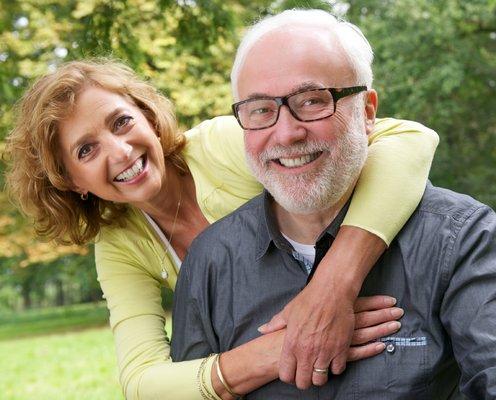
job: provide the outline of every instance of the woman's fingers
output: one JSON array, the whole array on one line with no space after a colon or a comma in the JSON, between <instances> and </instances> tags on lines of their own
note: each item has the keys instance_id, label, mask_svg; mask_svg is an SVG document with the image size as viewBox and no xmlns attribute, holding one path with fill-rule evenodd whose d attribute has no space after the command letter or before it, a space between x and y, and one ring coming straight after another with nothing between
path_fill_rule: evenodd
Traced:
<instances>
[{"instance_id":1,"label":"woman's fingers","mask_svg":"<svg viewBox=\"0 0 496 400\"><path fill-rule=\"evenodd\" d=\"M391 335L398 331L401 326L401 322L395 321L403 316L404 310L398 307L393 307L396 303L396 299L392 297L379 295L380 296L362 297L357 299L354 306L355 314L355 329L352 340L352 347L349 348L347 359L349 361L354 361L374 356L382 352L385 348L385 344L381 342L376 342L377 339Z\"/></svg>"},{"instance_id":2,"label":"woman's fingers","mask_svg":"<svg viewBox=\"0 0 496 400\"><path fill-rule=\"evenodd\" d=\"M394 306L396 304L396 300L394 297L382 295L375 295L377 296L361 297L357 298L354 305L354 309L355 313L366 311L377 310Z\"/></svg>"},{"instance_id":3,"label":"woman's fingers","mask_svg":"<svg viewBox=\"0 0 496 400\"><path fill-rule=\"evenodd\" d=\"M366 345L354 347L350 347L348 351L348 355L347 360L350 361L355 361L374 356L382 352L385 348L385 344L381 342L373 342L375 343L370 343Z\"/></svg>"},{"instance_id":4,"label":"woman's fingers","mask_svg":"<svg viewBox=\"0 0 496 400\"><path fill-rule=\"evenodd\" d=\"M355 329L352 340L352 345L360 345L371 341L376 340L382 337L386 337L393 334L399 330L401 326L401 323L397 321L387 322L367 328Z\"/></svg>"},{"instance_id":5,"label":"woman's fingers","mask_svg":"<svg viewBox=\"0 0 496 400\"><path fill-rule=\"evenodd\" d=\"M396 320L402 317L404 313L403 309L396 307L387 308L373 311L364 311L359 313L355 313L355 329L365 328L380 324L385 322L392 321Z\"/></svg>"}]
</instances>

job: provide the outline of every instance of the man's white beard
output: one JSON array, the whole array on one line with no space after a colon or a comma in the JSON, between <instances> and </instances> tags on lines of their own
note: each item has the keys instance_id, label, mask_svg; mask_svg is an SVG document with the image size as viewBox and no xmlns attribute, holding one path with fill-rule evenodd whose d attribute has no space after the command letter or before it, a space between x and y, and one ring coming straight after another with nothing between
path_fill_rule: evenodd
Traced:
<instances>
[{"instance_id":1,"label":"man's white beard","mask_svg":"<svg viewBox=\"0 0 496 400\"><path fill-rule=\"evenodd\" d=\"M271 194L279 205L289 212L297 214L308 214L330 208L336 204L356 181L367 157L367 139L363 122L362 110L358 107L354 107L352 119L346 132L342 132L332 143L326 142L305 141L289 146L278 146L265 150L257 159L247 151L247 160L250 167L255 176ZM304 154L310 154L322 151L319 162L324 164L316 171L312 171L298 175L288 175L279 172L270 166L270 160Z\"/></svg>"}]
</instances>

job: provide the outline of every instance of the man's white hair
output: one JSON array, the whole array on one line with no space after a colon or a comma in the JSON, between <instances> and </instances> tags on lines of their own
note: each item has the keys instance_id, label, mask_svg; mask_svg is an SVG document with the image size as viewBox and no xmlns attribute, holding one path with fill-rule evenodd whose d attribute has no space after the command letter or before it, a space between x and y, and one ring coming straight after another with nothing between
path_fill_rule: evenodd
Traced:
<instances>
[{"instance_id":1,"label":"man's white hair","mask_svg":"<svg viewBox=\"0 0 496 400\"><path fill-rule=\"evenodd\" d=\"M274 16L269 16L254 24L245 34L238 48L231 73L231 85L235 101L240 100L238 96L238 81L240 72L251 49L263 36L279 28L297 26L306 26L311 29L321 28L328 29L330 35L337 39L337 43L341 46L357 80L356 84L362 84L370 88L373 80L372 66L373 52L369 43L359 28L352 24L338 19L328 12L321 10L307 10L295 9L285 11Z\"/></svg>"}]
</instances>

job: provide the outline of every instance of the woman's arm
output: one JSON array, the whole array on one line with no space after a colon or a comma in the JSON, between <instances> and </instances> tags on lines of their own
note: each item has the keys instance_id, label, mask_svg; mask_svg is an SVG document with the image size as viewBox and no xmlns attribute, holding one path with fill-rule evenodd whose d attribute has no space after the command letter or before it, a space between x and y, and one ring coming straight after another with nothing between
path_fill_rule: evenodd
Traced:
<instances>
[{"instance_id":1,"label":"woman's arm","mask_svg":"<svg viewBox=\"0 0 496 400\"><path fill-rule=\"evenodd\" d=\"M277 378L279 373L279 360L283 342L285 330L281 330L257 338L221 355L222 374L234 393L243 395L252 391ZM376 355L383 351L386 346L381 342L374 342L378 338L394 334L400 327L400 323L393 320L403 316L403 310L389 306L395 299L385 296L366 297L357 299L354 309L355 313L355 330L352 339L352 345L347 353L347 361L354 361ZM214 389L219 396L224 400L232 399L217 375L216 368L210 370Z\"/></svg>"},{"instance_id":2,"label":"woman's arm","mask_svg":"<svg viewBox=\"0 0 496 400\"><path fill-rule=\"evenodd\" d=\"M174 287L176 280L175 270L169 262L159 242L154 240L151 230L146 229L146 223L133 209L124 228L105 228L101 238L96 244L95 251L98 275L110 312L110 322L114 336L119 368L120 381L126 398L130 400L141 399L171 398L189 400L203 400L198 384L198 372L204 360L200 358L176 363L172 363L169 343L164 329L165 321L165 314L162 307L161 287L165 285ZM228 381L233 381L237 390L252 390L262 384L259 368L247 368L263 363L263 371L273 367L274 363L279 357L279 349L272 359L260 357L255 365L251 363L255 354L265 354L268 348L276 349L282 342L267 336L245 347L250 357L245 357L243 350L236 349L222 357L223 370ZM382 321L392 321L400 316L391 314L391 309L383 309L373 319L360 317L367 326L377 325L365 332L365 336L357 333L357 338L364 342L395 331L397 327L389 327ZM376 354L382 350L371 346L354 349L350 355L351 359L362 358ZM215 393L214 386L221 382L211 378L213 369L211 358L204 366L204 370L209 379L205 383L205 390ZM240 365L247 365L245 370L248 386L244 386L234 378ZM368 309L385 308L385 302L377 302L368 304ZM265 383L277 377L277 368L272 370L271 375L263 378ZM239 363L233 368L230 363L237 359ZM223 393L216 385L218 392Z\"/></svg>"},{"instance_id":3,"label":"woman's arm","mask_svg":"<svg viewBox=\"0 0 496 400\"><path fill-rule=\"evenodd\" d=\"M350 207L342 227L331 248L320 264L312 280L306 288L262 329L264 333L288 327L283 348L280 374L282 379L290 382L296 380L299 387L306 387L310 379L315 384L321 383L323 377L312 373L312 365L328 365L332 362L332 373L341 373L345 366L346 352L353 329L352 306L366 276L386 247L405 223L421 199L438 139L435 132L415 122L387 119L376 121L375 128L370 137L369 155L355 190Z\"/></svg>"},{"instance_id":4,"label":"woman's arm","mask_svg":"<svg viewBox=\"0 0 496 400\"><path fill-rule=\"evenodd\" d=\"M159 241L155 239L154 234L139 211L131 209L124 227L104 228L101 236L95 246L95 254L98 276L110 313L110 324L114 337L117 356L120 381L125 398L129 400L165 398L192 400L203 400L197 385L197 372L202 360L194 360L173 364L170 355L170 347L165 328L166 315L162 305L162 287L174 288L176 282L177 274L167 255Z\"/></svg>"}]
</instances>

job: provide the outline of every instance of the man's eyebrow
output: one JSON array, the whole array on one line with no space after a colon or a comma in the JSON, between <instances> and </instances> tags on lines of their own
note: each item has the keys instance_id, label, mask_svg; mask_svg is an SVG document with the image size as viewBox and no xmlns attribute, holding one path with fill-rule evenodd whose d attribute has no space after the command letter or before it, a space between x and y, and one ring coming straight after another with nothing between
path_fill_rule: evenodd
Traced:
<instances>
[{"instance_id":1,"label":"man's eyebrow","mask_svg":"<svg viewBox=\"0 0 496 400\"><path fill-rule=\"evenodd\" d=\"M293 88L292 92L294 93L295 92L307 90L318 89L324 88L324 86L315 82L311 81L307 81L309 82L304 82L294 87Z\"/></svg>"},{"instance_id":2,"label":"man's eyebrow","mask_svg":"<svg viewBox=\"0 0 496 400\"><path fill-rule=\"evenodd\" d=\"M269 95L265 93L261 93L257 92L256 93L252 93L246 97L248 98L247 99L267 98L271 98L274 96L269 96Z\"/></svg>"},{"instance_id":3,"label":"man's eyebrow","mask_svg":"<svg viewBox=\"0 0 496 400\"><path fill-rule=\"evenodd\" d=\"M307 81L309 82L304 82L293 87L290 92L284 95L286 95L306 90L317 89L319 89L325 87L321 84L315 83L317 82ZM269 95L265 93L255 92L257 93L252 93L246 97L248 98L246 99L261 98L270 98L275 97Z\"/></svg>"}]
</instances>

